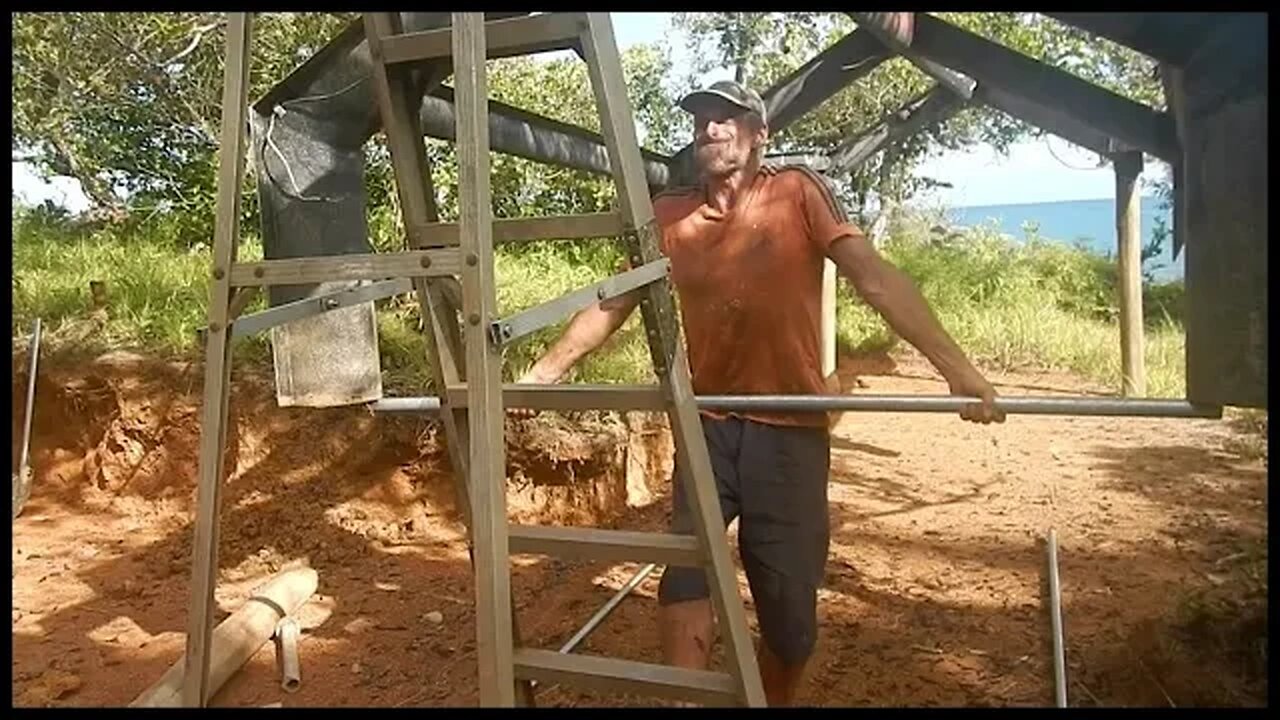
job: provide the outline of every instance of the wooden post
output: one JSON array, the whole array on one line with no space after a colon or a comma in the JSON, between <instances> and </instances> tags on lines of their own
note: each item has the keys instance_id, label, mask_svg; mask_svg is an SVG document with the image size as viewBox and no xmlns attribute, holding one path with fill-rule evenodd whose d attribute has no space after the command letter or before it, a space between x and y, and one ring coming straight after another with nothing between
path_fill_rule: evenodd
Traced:
<instances>
[{"instance_id":1,"label":"wooden post","mask_svg":"<svg viewBox=\"0 0 1280 720\"><path fill-rule=\"evenodd\" d=\"M509 532L505 498L506 466L500 348L491 344L487 334L488 322L497 317L492 230L489 127L487 119L486 37L483 13L452 12L452 50L454 63L457 140L460 251L468 258L461 276L464 292L465 333L469 439L469 463L476 602L477 658L481 706L515 707L509 553Z\"/></svg>"},{"instance_id":2,"label":"wooden post","mask_svg":"<svg viewBox=\"0 0 1280 720\"><path fill-rule=\"evenodd\" d=\"M1137 182L1143 167L1143 156L1139 150L1113 154L1114 169L1116 176L1116 215L1118 246L1120 325L1122 375L1122 393L1125 397L1142 396L1146 393L1144 358L1141 261L1140 198Z\"/></svg>"},{"instance_id":3,"label":"wooden post","mask_svg":"<svg viewBox=\"0 0 1280 720\"><path fill-rule=\"evenodd\" d=\"M241 189L247 141L247 109L251 28L248 13L228 13L213 252L213 266L208 314L196 512L192 550L191 602L188 617L181 700L185 707L203 707L212 693L210 682L210 649L215 606L214 597L218 567L217 552L220 494L223 481L231 364L228 321L231 298L230 273L237 254Z\"/></svg>"}]
</instances>

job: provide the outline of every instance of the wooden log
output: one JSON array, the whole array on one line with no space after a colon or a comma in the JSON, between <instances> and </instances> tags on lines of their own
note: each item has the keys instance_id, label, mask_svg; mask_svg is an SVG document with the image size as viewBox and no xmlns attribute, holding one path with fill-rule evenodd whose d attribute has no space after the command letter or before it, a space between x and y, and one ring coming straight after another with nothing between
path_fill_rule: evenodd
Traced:
<instances>
[{"instance_id":1,"label":"wooden log","mask_svg":"<svg viewBox=\"0 0 1280 720\"><path fill-rule=\"evenodd\" d=\"M304 567L285 570L275 576L233 613L215 628L211 636L208 687L210 697L274 635L278 622L284 617L294 614L318 588L318 576L314 569ZM179 658L160 679L130 703L130 707L181 707L185 658Z\"/></svg>"},{"instance_id":2,"label":"wooden log","mask_svg":"<svg viewBox=\"0 0 1280 720\"><path fill-rule=\"evenodd\" d=\"M1143 352L1143 326L1141 256L1140 201L1138 181L1143 165L1142 152L1134 151L1113 155L1116 180L1116 215L1118 246L1118 258L1122 383L1122 396L1127 397L1145 397L1145 372Z\"/></svg>"}]
</instances>

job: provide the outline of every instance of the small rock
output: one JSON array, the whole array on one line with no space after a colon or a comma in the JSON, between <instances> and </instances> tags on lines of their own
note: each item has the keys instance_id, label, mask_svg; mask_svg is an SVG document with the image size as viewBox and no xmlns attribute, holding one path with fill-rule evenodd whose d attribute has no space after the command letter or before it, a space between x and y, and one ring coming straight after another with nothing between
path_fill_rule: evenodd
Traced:
<instances>
[{"instance_id":1,"label":"small rock","mask_svg":"<svg viewBox=\"0 0 1280 720\"><path fill-rule=\"evenodd\" d=\"M350 667L351 672L354 674L360 674L362 670L362 665L358 662L354 662Z\"/></svg>"},{"instance_id":2,"label":"small rock","mask_svg":"<svg viewBox=\"0 0 1280 720\"><path fill-rule=\"evenodd\" d=\"M444 618L442 613L438 611L430 611L423 616L425 620L433 624L441 624Z\"/></svg>"}]
</instances>

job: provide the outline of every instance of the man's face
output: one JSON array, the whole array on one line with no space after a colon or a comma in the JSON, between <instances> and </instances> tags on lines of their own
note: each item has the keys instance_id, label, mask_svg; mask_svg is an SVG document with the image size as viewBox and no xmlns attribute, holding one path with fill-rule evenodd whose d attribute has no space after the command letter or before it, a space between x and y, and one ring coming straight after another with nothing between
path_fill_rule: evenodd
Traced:
<instances>
[{"instance_id":1,"label":"man's face","mask_svg":"<svg viewBox=\"0 0 1280 720\"><path fill-rule=\"evenodd\" d=\"M745 110L726 101L708 100L694 109L694 155L697 166L701 174L713 177L726 176L746 166L755 148L763 144L766 137L766 129L754 127Z\"/></svg>"}]
</instances>

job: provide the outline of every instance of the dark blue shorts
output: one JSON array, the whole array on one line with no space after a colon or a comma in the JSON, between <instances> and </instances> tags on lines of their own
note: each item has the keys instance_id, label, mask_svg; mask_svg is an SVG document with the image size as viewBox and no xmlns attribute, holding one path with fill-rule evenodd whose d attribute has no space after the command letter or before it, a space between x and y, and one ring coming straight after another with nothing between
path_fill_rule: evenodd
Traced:
<instances>
[{"instance_id":1,"label":"dark blue shorts","mask_svg":"<svg viewBox=\"0 0 1280 720\"><path fill-rule=\"evenodd\" d=\"M761 634L772 652L787 664L800 664L810 656L816 640L816 592L823 580L829 544L829 521L827 497L830 457L829 429L773 426L733 417L722 420L701 416L726 528L735 517L739 518L739 550L756 610ZM659 601L661 605L710 597L706 571L700 568L666 567L659 588ZM692 535L694 525L679 467L673 478L674 490L670 532Z\"/></svg>"}]
</instances>

